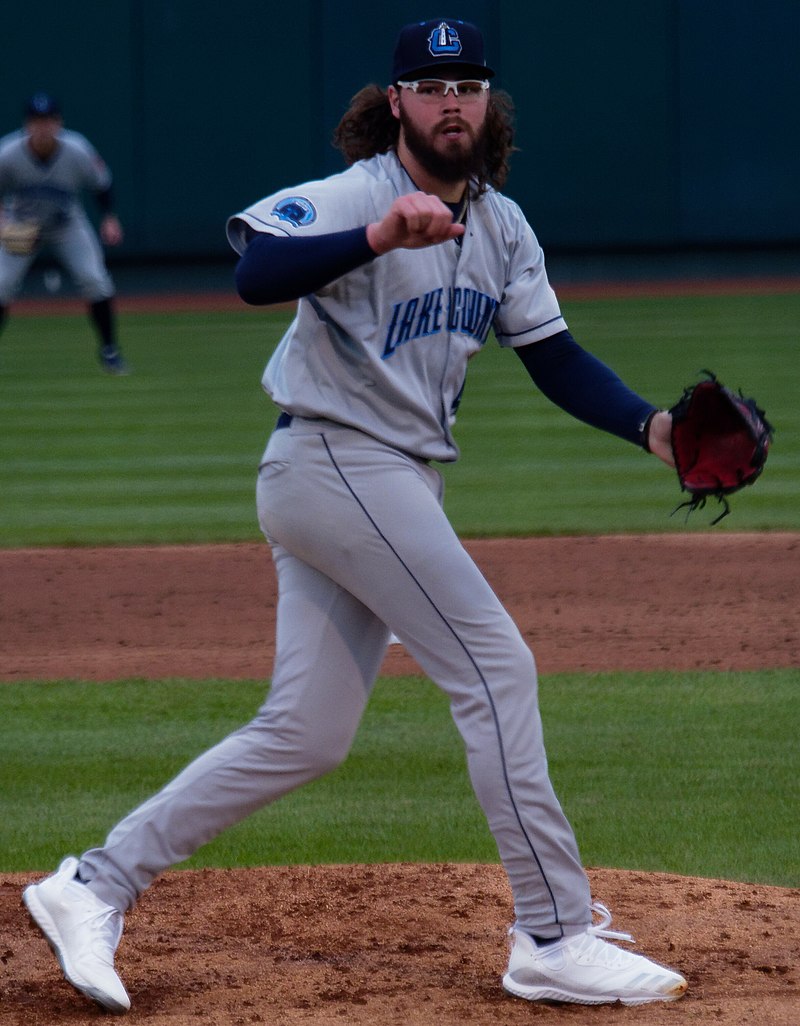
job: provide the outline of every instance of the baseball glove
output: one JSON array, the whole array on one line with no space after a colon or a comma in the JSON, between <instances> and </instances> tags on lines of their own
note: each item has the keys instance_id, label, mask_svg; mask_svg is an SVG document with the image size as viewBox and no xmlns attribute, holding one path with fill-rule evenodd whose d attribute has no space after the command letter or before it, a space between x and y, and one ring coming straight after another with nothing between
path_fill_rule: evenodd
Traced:
<instances>
[{"instance_id":1,"label":"baseball glove","mask_svg":"<svg viewBox=\"0 0 800 1026\"><path fill-rule=\"evenodd\" d=\"M735 393L721 384L712 372L706 370L704 380L686 388L682 396L670 410L672 416L671 445L681 489L692 497L675 509L688 507L687 514L705 505L707 498L714 497L724 506L723 510L711 523L716 524L731 511L726 496L754 482L763 470L774 431L754 399Z\"/></svg>"},{"instance_id":2,"label":"baseball glove","mask_svg":"<svg viewBox=\"0 0 800 1026\"><path fill-rule=\"evenodd\" d=\"M8 221L0 225L0 245L11 254L21 256L28 256L34 251L39 241L42 227L36 222L30 221Z\"/></svg>"}]
</instances>

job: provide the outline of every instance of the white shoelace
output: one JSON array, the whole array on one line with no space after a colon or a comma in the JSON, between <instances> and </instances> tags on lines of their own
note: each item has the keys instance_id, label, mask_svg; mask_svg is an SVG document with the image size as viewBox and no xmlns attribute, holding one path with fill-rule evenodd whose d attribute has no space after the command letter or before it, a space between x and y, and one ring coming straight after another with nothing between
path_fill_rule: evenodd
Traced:
<instances>
[{"instance_id":1,"label":"white shoelace","mask_svg":"<svg viewBox=\"0 0 800 1026\"><path fill-rule=\"evenodd\" d=\"M84 910L84 916L80 925L86 930L84 944L91 952L93 957L106 964L113 966L114 955L122 934L123 924L123 917L116 909L103 903L88 891L84 885L71 881L67 886L73 888L72 892L81 903Z\"/></svg>"},{"instance_id":2,"label":"white shoelace","mask_svg":"<svg viewBox=\"0 0 800 1026\"><path fill-rule=\"evenodd\" d=\"M593 936L605 939L618 940L635 943L633 936L627 933L615 931L607 929L612 920L612 915L605 905L599 902L594 902L591 907L592 911L601 916L601 923L589 926L586 931Z\"/></svg>"},{"instance_id":3,"label":"white shoelace","mask_svg":"<svg viewBox=\"0 0 800 1026\"><path fill-rule=\"evenodd\" d=\"M101 940L105 947L102 955L103 959L113 966L115 952L120 940L123 926L122 917L114 908L98 915L91 925L92 932Z\"/></svg>"},{"instance_id":4,"label":"white shoelace","mask_svg":"<svg viewBox=\"0 0 800 1026\"><path fill-rule=\"evenodd\" d=\"M633 942L634 938L629 934L608 929L612 917L608 909L597 901L591 906L593 912L602 918L598 924L589 926L584 933L568 937L563 943L568 946L572 957L576 963L590 964L595 966L602 966L611 971L629 970L631 962L638 956L605 941L610 940Z\"/></svg>"}]
</instances>

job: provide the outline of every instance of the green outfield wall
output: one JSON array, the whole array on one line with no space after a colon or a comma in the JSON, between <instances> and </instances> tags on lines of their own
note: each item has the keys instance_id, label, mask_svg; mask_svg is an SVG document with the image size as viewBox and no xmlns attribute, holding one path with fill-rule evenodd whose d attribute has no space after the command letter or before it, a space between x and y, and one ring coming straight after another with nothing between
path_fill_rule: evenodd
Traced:
<instances>
[{"instance_id":1,"label":"green outfield wall","mask_svg":"<svg viewBox=\"0 0 800 1026\"><path fill-rule=\"evenodd\" d=\"M280 186L331 173L343 165L329 138L350 97L367 81L387 84L393 40L400 25L416 18L459 16L482 24L500 85L513 95L517 108L517 146L507 192L520 202L549 251L800 244L800 151L795 138L800 118L800 0L560 0L556 3L465 0L445 7L414 2L379 9L373 0L296 0L288 5L265 0L111 0L103 5L81 0L39 0L35 6L15 2L5 5L0 83L0 132L19 127L21 103L32 90L47 89L60 97L68 126L87 134L111 164L127 236L121 255L133 259L216 258L229 253L224 237L225 217Z\"/></svg>"}]
</instances>

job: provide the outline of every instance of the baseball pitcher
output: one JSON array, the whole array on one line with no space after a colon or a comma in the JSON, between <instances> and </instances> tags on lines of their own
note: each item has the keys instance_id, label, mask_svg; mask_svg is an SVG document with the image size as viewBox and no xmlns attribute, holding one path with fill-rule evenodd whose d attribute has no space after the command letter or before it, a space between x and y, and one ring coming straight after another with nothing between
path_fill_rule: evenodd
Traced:
<instances>
[{"instance_id":1,"label":"baseball pitcher","mask_svg":"<svg viewBox=\"0 0 800 1026\"><path fill-rule=\"evenodd\" d=\"M118 823L102 846L64 860L58 872L25 890L26 905L60 957L67 979L108 1008L123 1010L129 999L112 963L124 915L158 874L252 811L338 766L348 753L392 634L396 636L446 695L465 746L469 774L510 881L515 907L510 959L501 983L510 994L531 1001L634 1004L678 999L688 986L683 976L613 942L633 939L610 929L611 913L593 900L574 836L549 780L538 702L535 659L515 624L460 542L443 511L442 479L436 465L459 457L453 429L470 360L494 337L551 400L586 421L670 462L670 415L638 396L572 338L546 274L542 249L519 207L499 191L505 181L513 140L509 100L492 89L481 33L470 23L438 19L406 26L399 34L388 88L368 87L355 97L336 134L350 167L339 174L278 191L230 218L227 237L241 257L236 276L241 297L255 305L297 299L297 315L265 369L263 387L282 410L259 467L257 494L259 521L273 552L279 586L276 657L270 693L254 720L201 756L160 792Z\"/></svg>"}]
</instances>

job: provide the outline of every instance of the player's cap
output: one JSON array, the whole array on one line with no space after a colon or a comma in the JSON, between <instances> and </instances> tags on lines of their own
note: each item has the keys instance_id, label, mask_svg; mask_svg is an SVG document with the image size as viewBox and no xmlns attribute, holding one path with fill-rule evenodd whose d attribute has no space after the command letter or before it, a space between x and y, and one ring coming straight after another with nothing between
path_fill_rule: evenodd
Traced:
<instances>
[{"instance_id":1,"label":"player's cap","mask_svg":"<svg viewBox=\"0 0 800 1026\"><path fill-rule=\"evenodd\" d=\"M61 111L60 106L54 97L47 93L43 92L37 92L30 97L26 102L24 109L24 114L26 118L46 117L57 117L61 116Z\"/></svg>"},{"instance_id":2,"label":"player's cap","mask_svg":"<svg viewBox=\"0 0 800 1026\"><path fill-rule=\"evenodd\" d=\"M486 65L483 38L478 28L470 23L458 20L433 19L429 21L413 23L405 26L399 33L394 53L392 76L392 82L425 75L436 76L443 66L465 78L490 79L496 73Z\"/></svg>"}]
</instances>

